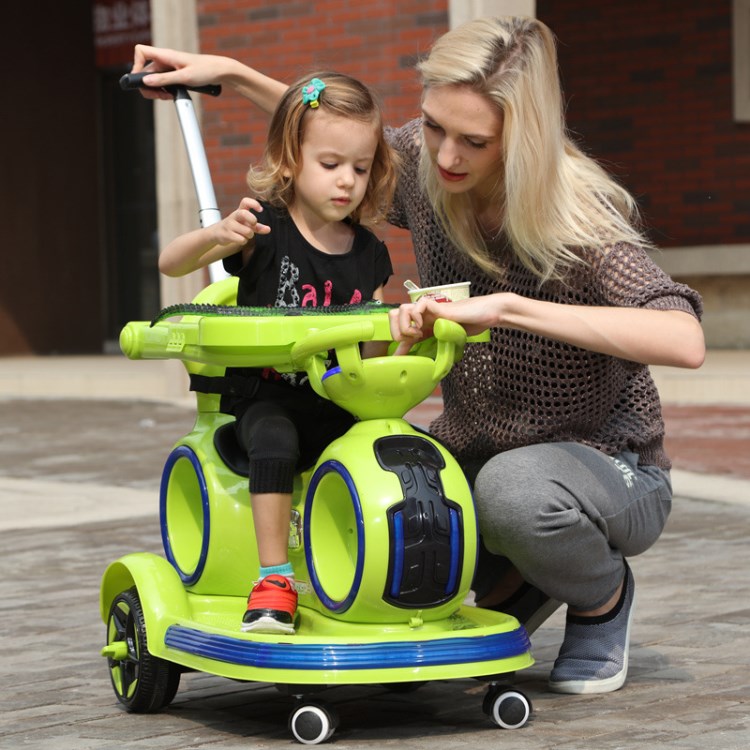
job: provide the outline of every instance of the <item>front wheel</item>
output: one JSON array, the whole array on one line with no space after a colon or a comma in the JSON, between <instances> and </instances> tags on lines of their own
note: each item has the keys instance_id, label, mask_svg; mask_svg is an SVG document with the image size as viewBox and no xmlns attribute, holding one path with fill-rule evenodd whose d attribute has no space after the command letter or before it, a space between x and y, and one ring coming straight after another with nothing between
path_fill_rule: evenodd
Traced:
<instances>
[{"instance_id":1,"label":"front wheel","mask_svg":"<svg viewBox=\"0 0 750 750\"><path fill-rule=\"evenodd\" d=\"M148 649L144 613L136 588L132 587L116 596L111 605L107 625L107 645L102 653L107 656L111 681L117 699L131 713L154 713L167 706L173 699L179 686L181 672L177 666L165 660L152 656Z\"/></svg>"}]
</instances>

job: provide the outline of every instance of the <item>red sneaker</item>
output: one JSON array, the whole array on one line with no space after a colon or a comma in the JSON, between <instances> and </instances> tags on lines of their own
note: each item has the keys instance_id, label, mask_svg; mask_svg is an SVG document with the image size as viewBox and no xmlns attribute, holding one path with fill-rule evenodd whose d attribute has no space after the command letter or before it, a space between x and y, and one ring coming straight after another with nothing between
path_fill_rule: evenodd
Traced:
<instances>
[{"instance_id":1,"label":"red sneaker","mask_svg":"<svg viewBox=\"0 0 750 750\"><path fill-rule=\"evenodd\" d=\"M295 622L298 597L293 581L284 576L276 574L270 574L255 584L248 598L247 610L244 615L241 628L243 632L277 633L293 634L295 630Z\"/></svg>"}]
</instances>

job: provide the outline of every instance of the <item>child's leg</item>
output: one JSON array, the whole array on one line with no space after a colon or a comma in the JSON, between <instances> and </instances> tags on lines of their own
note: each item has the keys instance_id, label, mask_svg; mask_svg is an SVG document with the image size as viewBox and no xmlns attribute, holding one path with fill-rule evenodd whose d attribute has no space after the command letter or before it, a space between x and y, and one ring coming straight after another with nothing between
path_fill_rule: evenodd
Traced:
<instances>
[{"instance_id":1,"label":"child's leg","mask_svg":"<svg viewBox=\"0 0 750 750\"><path fill-rule=\"evenodd\" d=\"M247 451L250 465L250 494L260 566L259 579L251 591L242 627L243 631L293 633L297 599L293 583L294 572L288 561L288 545L292 492L295 468L298 457L298 441L295 425L281 406L272 402L258 402L251 405L238 421L238 436Z\"/></svg>"},{"instance_id":2,"label":"child's leg","mask_svg":"<svg viewBox=\"0 0 750 750\"><path fill-rule=\"evenodd\" d=\"M251 493L251 500L260 566L258 580L249 594L246 611L243 617L242 630L246 632L279 633L294 634L297 603L297 595L294 585L294 571L288 560L289 529L291 513L291 493L269 493Z\"/></svg>"},{"instance_id":3,"label":"child's leg","mask_svg":"<svg viewBox=\"0 0 750 750\"><path fill-rule=\"evenodd\" d=\"M251 404L237 421L237 433L240 443L246 450L249 461L249 488L261 568L282 565L288 563L288 541L292 494L295 470L299 455L299 444L296 426L283 406L273 401L258 401Z\"/></svg>"},{"instance_id":4,"label":"child's leg","mask_svg":"<svg viewBox=\"0 0 750 750\"><path fill-rule=\"evenodd\" d=\"M271 567L282 566L288 563L288 552L289 526L291 514L292 493L272 493L252 493L251 502L261 569Z\"/></svg>"}]
</instances>

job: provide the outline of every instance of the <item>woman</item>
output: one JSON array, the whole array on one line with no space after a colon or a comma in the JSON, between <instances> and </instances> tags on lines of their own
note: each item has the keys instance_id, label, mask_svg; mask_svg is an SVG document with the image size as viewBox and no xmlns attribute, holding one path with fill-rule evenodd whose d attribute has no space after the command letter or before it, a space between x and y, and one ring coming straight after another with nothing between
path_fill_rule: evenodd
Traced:
<instances>
[{"instance_id":1,"label":"woman","mask_svg":"<svg viewBox=\"0 0 750 750\"><path fill-rule=\"evenodd\" d=\"M453 318L472 332L491 327L493 340L485 346L472 346L442 384L445 410L430 429L459 459L473 484L484 547L475 584L478 604L516 614L530 632L563 601L567 606L565 637L548 682L551 690L566 693L599 693L617 690L626 680L635 584L626 559L647 550L660 535L671 507L670 462L663 449L664 428L657 391L647 369L649 364L699 368L705 355L699 295L667 277L647 256L648 243L637 229L637 210L633 198L570 140L565 128L554 37L542 22L527 18L482 18L440 37L419 67L424 85L421 118L389 132L389 140L401 156L402 168L390 221L411 231L422 286L471 280L473 298L443 305L424 299L392 313L392 331L403 347L429 333L436 316ZM137 47L134 70L177 68L145 79L148 84L223 82L268 110L285 87L232 60Z\"/></svg>"}]
</instances>

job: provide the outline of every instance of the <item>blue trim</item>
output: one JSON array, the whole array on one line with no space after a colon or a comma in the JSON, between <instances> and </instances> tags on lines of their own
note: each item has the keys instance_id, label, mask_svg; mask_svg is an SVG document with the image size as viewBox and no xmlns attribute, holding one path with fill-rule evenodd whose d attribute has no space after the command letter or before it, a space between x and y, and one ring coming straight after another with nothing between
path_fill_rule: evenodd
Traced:
<instances>
[{"instance_id":1,"label":"blue trim","mask_svg":"<svg viewBox=\"0 0 750 750\"><path fill-rule=\"evenodd\" d=\"M423 641L399 641L359 644L317 643L268 643L208 633L178 625L172 625L166 630L165 646L190 654L236 665L269 669L350 671L355 670L428 667L488 662L521 656L530 650L530 641L523 626L509 632L473 637L452 637Z\"/></svg>"},{"instance_id":2,"label":"blue trim","mask_svg":"<svg viewBox=\"0 0 750 750\"><path fill-rule=\"evenodd\" d=\"M304 525L303 529L305 557L311 584L321 603L332 612L344 613L351 607L359 592L364 570L365 547L364 524L361 502L353 478L343 464L335 460L329 460L320 465L315 472L310 482L305 501ZM311 542L312 514L313 502L318 485L325 476L332 472L337 473L344 481L348 489L354 512L357 532L357 557L354 578L349 591L345 597L339 600L332 599L324 589L316 571Z\"/></svg>"},{"instance_id":3,"label":"blue trim","mask_svg":"<svg viewBox=\"0 0 750 750\"><path fill-rule=\"evenodd\" d=\"M445 588L446 594L451 595L455 594L458 583L458 572L461 561L461 557L460 553L462 549L460 532L461 530L461 524L459 516L457 512L454 508L450 508L449 512L450 526L450 547L451 551L450 558L450 572L448 581Z\"/></svg>"},{"instance_id":4,"label":"blue trim","mask_svg":"<svg viewBox=\"0 0 750 750\"><path fill-rule=\"evenodd\" d=\"M400 589L402 581L404 561L404 542L403 519L403 511L398 511L393 514L393 538L391 544L391 549L393 557L393 573L390 592L392 598L397 599L400 593Z\"/></svg>"},{"instance_id":5,"label":"blue trim","mask_svg":"<svg viewBox=\"0 0 750 750\"><path fill-rule=\"evenodd\" d=\"M183 583L187 586L195 584L199 579L205 568L210 537L210 509L207 485L200 461L194 451L186 445L180 445L172 451L167 460L164 467L160 486L160 521L162 541L166 557L178 573ZM182 458L189 460L195 472L199 485L203 519L203 535L198 563L193 571L187 572L182 570L175 559L169 538L167 518L167 497L170 476L175 465Z\"/></svg>"},{"instance_id":6,"label":"blue trim","mask_svg":"<svg viewBox=\"0 0 750 750\"><path fill-rule=\"evenodd\" d=\"M341 373L341 366L335 366L325 372L321 378L321 382L333 375Z\"/></svg>"}]
</instances>

